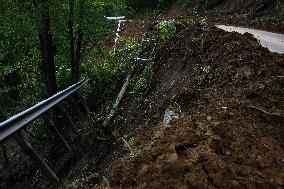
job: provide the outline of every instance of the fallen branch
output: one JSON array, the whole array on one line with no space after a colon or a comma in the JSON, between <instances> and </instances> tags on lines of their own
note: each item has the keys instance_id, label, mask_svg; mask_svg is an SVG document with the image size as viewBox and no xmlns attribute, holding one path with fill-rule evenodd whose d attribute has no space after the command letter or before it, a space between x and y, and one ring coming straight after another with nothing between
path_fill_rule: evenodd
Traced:
<instances>
[{"instance_id":1,"label":"fallen branch","mask_svg":"<svg viewBox=\"0 0 284 189\"><path fill-rule=\"evenodd\" d=\"M134 155L134 153L129 143L122 137L121 139L125 144L128 148L130 152L130 155Z\"/></svg>"},{"instance_id":2,"label":"fallen branch","mask_svg":"<svg viewBox=\"0 0 284 189\"><path fill-rule=\"evenodd\" d=\"M117 96L116 101L113 107L113 108L110 113L107 117L105 121L103 123L104 128L106 126L107 126L111 119L114 115L115 114L120 103L123 97L128 86L130 82L130 79L132 74L131 73L129 74L128 75L124 84L118 95L118 98Z\"/></svg>"},{"instance_id":3,"label":"fallen branch","mask_svg":"<svg viewBox=\"0 0 284 189\"><path fill-rule=\"evenodd\" d=\"M263 113L268 115L273 116L284 118L284 116L282 114L274 113L267 112L267 111L262 109L258 107L252 106L248 106L248 108L251 108L259 111Z\"/></svg>"},{"instance_id":4,"label":"fallen branch","mask_svg":"<svg viewBox=\"0 0 284 189\"><path fill-rule=\"evenodd\" d=\"M106 177L104 175L103 178L104 182L105 181L107 185L107 189L111 189L110 185Z\"/></svg>"}]
</instances>

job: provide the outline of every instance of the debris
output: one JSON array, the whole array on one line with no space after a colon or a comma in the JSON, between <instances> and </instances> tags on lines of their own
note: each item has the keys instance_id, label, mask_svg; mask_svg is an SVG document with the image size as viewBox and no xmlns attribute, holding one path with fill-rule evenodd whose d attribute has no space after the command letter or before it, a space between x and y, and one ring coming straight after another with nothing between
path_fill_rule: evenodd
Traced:
<instances>
[{"instance_id":1,"label":"debris","mask_svg":"<svg viewBox=\"0 0 284 189\"><path fill-rule=\"evenodd\" d=\"M165 114L164 112L163 124L164 128L170 127L170 124L171 120L175 119L179 119L179 115L175 112L169 109L166 109Z\"/></svg>"},{"instance_id":2,"label":"debris","mask_svg":"<svg viewBox=\"0 0 284 189\"><path fill-rule=\"evenodd\" d=\"M107 189L111 189L110 185L106 177L104 176L103 175L103 180L104 180L107 186Z\"/></svg>"},{"instance_id":3,"label":"debris","mask_svg":"<svg viewBox=\"0 0 284 189\"><path fill-rule=\"evenodd\" d=\"M268 115L273 116L284 118L284 115L276 113L271 113L266 111L261 108L253 106L248 106L248 108L251 108L259 111L263 113Z\"/></svg>"},{"instance_id":4,"label":"debris","mask_svg":"<svg viewBox=\"0 0 284 189\"><path fill-rule=\"evenodd\" d=\"M106 127L110 121L111 119L114 115L115 114L118 107L120 103L121 99L122 99L129 84L130 80L132 74L128 74L128 75L124 84L119 93L115 103L113 106L113 108L110 113L106 119L103 123L103 126Z\"/></svg>"},{"instance_id":5,"label":"debris","mask_svg":"<svg viewBox=\"0 0 284 189\"><path fill-rule=\"evenodd\" d=\"M133 155L134 155L133 151L129 143L122 137L121 139L128 148L130 152L131 157Z\"/></svg>"}]
</instances>

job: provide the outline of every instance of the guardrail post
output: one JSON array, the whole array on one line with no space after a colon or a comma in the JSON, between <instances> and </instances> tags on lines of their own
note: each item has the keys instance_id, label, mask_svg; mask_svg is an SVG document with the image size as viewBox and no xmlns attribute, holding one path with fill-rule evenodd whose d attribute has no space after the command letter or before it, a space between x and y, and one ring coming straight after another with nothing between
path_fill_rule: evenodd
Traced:
<instances>
[{"instance_id":1,"label":"guardrail post","mask_svg":"<svg viewBox=\"0 0 284 189\"><path fill-rule=\"evenodd\" d=\"M81 120L85 120L85 119L78 105L78 104L72 96L69 96L69 100L75 109L75 110L78 114Z\"/></svg>"},{"instance_id":2,"label":"guardrail post","mask_svg":"<svg viewBox=\"0 0 284 189\"><path fill-rule=\"evenodd\" d=\"M81 136L77 128L71 118L64 105L60 103L60 104L57 105L57 108L58 106L60 112L64 115L69 124L73 127L74 131L80 136Z\"/></svg>"},{"instance_id":3,"label":"guardrail post","mask_svg":"<svg viewBox=\"0 0 284 189\"><path fill-rule=\"evenodd\" d=\"M81 103L85 110L85 112L89 118L90 114L90 110L86 102L83 97L79 91L76 91L75 94L80 100Z\"/></svg>"},{"instance_id":4,"label":"guardrail post","mask_svg":"<svg viewBox=\"0 0 284 189\"><path fill-rule=\"evenodd\" d=\"M54 182L58 182L59 180L59 178L57 176L51 169L47 164L39 155L33 148L29 142L24 138L20 132L18 132L14 134L14 137L16 141L30 158L35 161L44 173L45 174Z\"/></svg>"},{"instance_id":5,"label":"guardrail post","mask_svg":"<svg viewBox=\"0 0 284 189\"><path fill-rule=\"evenodd\" d=\"M0 145L1 145L1 154L3 162L3 166L5 170L6 168L6 171L9 167L9 163L7 155L7 151L5 145L4 146L3 141Z\"/></svg>"},{"instance_id":6,"label":"guardrail post","mask_svg":"<svg viewBox=\"0 0 284 189\"><path fill-rule=\"evenodd\" d=\"M55 135L59 138L69 151L71 151L71 149L67 142L63 136L57 128L53 123L48 117L49 116L44 115L43 117L44 121Z\"/></svg>"}]
</instances>

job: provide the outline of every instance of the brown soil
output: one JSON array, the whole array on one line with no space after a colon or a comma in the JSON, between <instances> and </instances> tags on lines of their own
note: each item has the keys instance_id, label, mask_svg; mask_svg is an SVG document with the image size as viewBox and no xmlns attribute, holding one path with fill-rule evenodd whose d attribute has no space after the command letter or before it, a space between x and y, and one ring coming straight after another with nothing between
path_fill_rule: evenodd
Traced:
<instances>
[{"instance_id":1,"label":"brown soil","mask_svg":"<svg viewBox=\"0 0 284 189\"><path fill-rule=\"evenodd\" d=\"M127 20L123 25L123 30L122 35L127 38L133 38L137 40L141 40L141 39L143 35L147 30L145 29L147 28L146 26L152 21L146 20Z\"/></svg>"},{"instance_id":2,"label":"brown soil","mask_svg":"<svg viewBox=\"0 0 284 189\"><path fill-rule=\"evenodd\" d=\"M266 49L261 47L251 35L247 34L228 33L211 26L202 26L197 24L181 31L168 43L160 47L153 55L154 59L153 64L154 73L150 89L141 106L137 107L128 103L131 96L127 97L119 116L115 121L115 125L120 128L129 127L129 133L133 133L142 128L156 126L151 132L140 134L135 143L140 146L141 152L127 162L114 166L108 178L112 188L270 188L284 188L284 132L283 128L284 118L283 78L284 72L284 56L275 53L271 53ZM182 113L182 118L171 122L171 128L164 128L161 123L165 109L174 106ZM154 49L151 44L143 54Z\"/></svg>"}]
</instances>

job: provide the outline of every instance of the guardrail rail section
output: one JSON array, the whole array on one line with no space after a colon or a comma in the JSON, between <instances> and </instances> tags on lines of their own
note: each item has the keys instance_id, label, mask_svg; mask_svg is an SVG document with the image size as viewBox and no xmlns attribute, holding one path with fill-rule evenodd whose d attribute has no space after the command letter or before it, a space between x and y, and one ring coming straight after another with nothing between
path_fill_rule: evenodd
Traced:
<instances>
[{"instance_id":1,"label":"guardrail rail section","mask_svg":"<svg viewBox=\"0 0 284 189\"><path fill-rule=\"evenodd\" d=\"M82 115L79 110L78 103L74 99L74 97L81 99L82 106L84 107L85 112L89 117L90 111L87 105L80 94L79 89L87 83L90 79L84 79L76 84L72 85L66 89L58 93L47 99L40 102L34 106L22 112L11 117L5 121L0 124L0 142L4 142L8 137L13 137L19 145L24 151L39 167L47 177L48 176L51 180L58 183L59 179L56 174L39 155L32 146L21 133L21 130L40 117L42 117L47 125L56 136L60 139L67 149L72 150L62 135L53 123L48 117L45 113L51 109L55 107L59 109L62 114L66 117L68 122L78 134L79 134L77 129L65 107L61 102L68 98L75 107L77 106L76 111L82 119Z\"/></svg>"}]
</instances>

